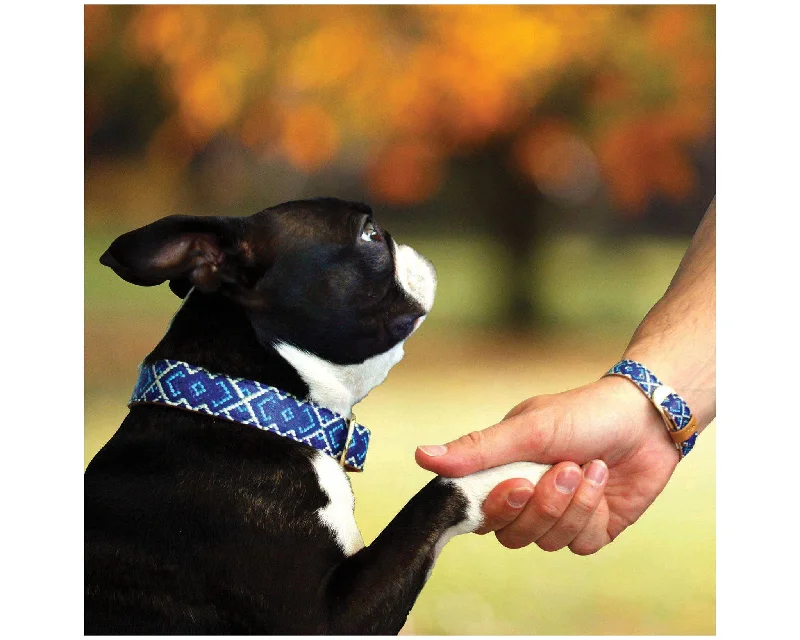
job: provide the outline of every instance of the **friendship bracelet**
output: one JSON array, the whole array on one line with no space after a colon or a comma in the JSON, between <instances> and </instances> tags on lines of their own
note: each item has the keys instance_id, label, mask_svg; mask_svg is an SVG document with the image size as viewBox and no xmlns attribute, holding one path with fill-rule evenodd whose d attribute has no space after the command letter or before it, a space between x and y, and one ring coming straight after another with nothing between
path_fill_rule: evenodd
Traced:
<instances>
[{"instance_id":1,"label":"friendship bracelet","mask_svg":"<svg viewBox=\"0 0 800 640\"><path fill-rule=\"evenodd\" d=\"M655 375L642 364L633 360L622 360L613 366L605 375L617 375L632 381L652 402L659 412L671 438L679 452L681 460L691 451L697 438L697 422L686 402L671 388L661 383Z\"/></svg>"}]
</instances>

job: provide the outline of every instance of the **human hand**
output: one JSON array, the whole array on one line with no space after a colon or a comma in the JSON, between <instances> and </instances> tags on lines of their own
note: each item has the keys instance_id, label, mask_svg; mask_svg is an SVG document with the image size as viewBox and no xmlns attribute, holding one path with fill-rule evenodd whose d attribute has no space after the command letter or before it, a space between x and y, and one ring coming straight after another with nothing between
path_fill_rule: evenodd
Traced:
<instances>
[{"instance_id":1,"label":"human hand","mask_svg":"<svg viewBox=\"0 0 800 640\"><path fill-rule=\"evenodd\" d=\"M507 548L520 548L534 542L543 550L554 551L567 546L576 554L585 555L598 551L639 518L664 488L680 458L656 409L632 383L617 376L607 376L587 385L561 393L530 398L512 409L501 422L484 430L468 434L444 446L418 447L415 457L419 466L443 476L458 477L510 462L527 461L554 464L535 487L525 479L508 480L495 487L484 503L485 522L479 533L496 532L497 539Z\"/></svg>"}]
</instances>

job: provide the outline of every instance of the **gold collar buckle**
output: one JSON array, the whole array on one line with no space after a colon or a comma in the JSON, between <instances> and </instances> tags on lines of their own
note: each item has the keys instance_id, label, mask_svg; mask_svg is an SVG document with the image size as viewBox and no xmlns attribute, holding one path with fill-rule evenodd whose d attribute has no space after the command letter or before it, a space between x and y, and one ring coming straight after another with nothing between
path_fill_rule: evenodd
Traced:
<instances>
[{"instance_id":1,"label":"gold collar buckle","mask_svg":"<svg viewBox=\"0 0 800 640\"><path fill-rule=\"evenodd\" d=\"M339 462L341 467L345 469L346 461L346 457L356 422L356 418L355 414L351 412L351 417L347 420L348 426L348 430L343 450L340 456Z\"/></svg>"}]
</instances>

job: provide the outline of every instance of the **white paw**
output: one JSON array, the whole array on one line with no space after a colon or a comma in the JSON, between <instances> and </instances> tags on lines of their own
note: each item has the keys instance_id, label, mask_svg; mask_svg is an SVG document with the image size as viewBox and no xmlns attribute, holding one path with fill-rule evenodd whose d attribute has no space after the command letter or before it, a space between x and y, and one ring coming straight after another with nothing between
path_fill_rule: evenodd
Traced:
<instances>
[{"instance_id":1,"label":"white paw","mask_svg":"<svg viewBox=\"0 0 800 640\"><path fill-rule=\"evenodd\" d=\"M487 496L497 485L506 480L514 478L526 478L535 485L551 466L528 462L516 462L475 473L464 477L448 479L446 480L458 486L468 501L467 518L465 522L460 525L459 529L466 528L465 532L474 531L480 527L483 521L483 512L481 507Z\"/></svg>"},{"instance_id":2,"label":"white paw","mask_svg":"<svg viewBox=\"0 0 800 640\"><path fill-rule=\"evenodd\" d=\"M516 462L486 470L459 478L439 478L444 482L456 485L467 500L467 511L465 519L458 524L448 529L441 537L435 546L433 556L434 562L447 542L455 536L475 531L482 525L484 517L481 506L489 494L497 485L506 480L514 478L526 478L535 485L551 466L527 462Z\"/></svg>"}]
</instances>

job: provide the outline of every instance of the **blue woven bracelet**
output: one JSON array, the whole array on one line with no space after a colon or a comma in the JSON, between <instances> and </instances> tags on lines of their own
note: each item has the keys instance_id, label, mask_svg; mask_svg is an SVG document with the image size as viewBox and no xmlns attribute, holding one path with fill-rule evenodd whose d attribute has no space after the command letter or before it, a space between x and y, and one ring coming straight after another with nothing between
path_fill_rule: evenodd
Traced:
<instances>
[{"instance_id":1,"label":"blue woven bracelet","mask_svg":"<svg viewBox=\"0 0 800 640\"><path fill-rule=\"evenodd\" d=\"M697 438L697 422L685 401L671 388L661 383L655 375L642 364L633 360L622 360L613 366L605 375L616 375L624 377L633 382L653 403L661 415L669 434L680 454L681 459L691 451Z\"/></svg>"}]
</instances>

